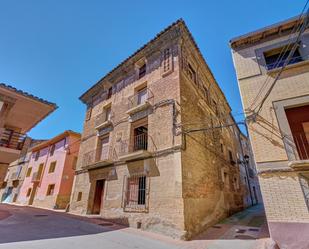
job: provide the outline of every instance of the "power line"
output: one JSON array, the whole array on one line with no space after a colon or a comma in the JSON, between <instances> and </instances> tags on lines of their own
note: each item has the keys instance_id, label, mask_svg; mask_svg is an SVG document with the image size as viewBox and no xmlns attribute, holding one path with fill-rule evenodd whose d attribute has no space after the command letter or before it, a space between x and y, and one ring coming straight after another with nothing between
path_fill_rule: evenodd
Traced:
<instances>
[{"instance_id":1,"label":"power line","mask_svg":"<svg viewBox=\"0 0 309 249\"><path fill-rule=\"evenodd\" d=\"M289 36L288 40L291 40L293 34L301 29L302 25L300 24L302 24L301 20L307 6L309 2L309 0L307 0L307 1L302 10L299 16L295 26L293 28ZM268 75L264 82L255 98L254 97L253 101L248 109L249 109L249 113L250 112L257 101L258 99L261 95L266 86L269 82L270 76ZM290 44L287 45L289 46L285 46L281 51L275 63L274 64L276 68L281 62L284 57L284 56L288 50ZM255 109L258 107L254 108Z\"/></svg>"},{"instance_id":2,"label":"power line","mask_svg":"<svg viewBox=\"0 0 309 249\"><path fill-rule=\"evenodd\" d=\"M308 8L301 27L295 42L291 50L290 51L288 56L280 70L277 75L275 79L269 89L260 103L255 109L258 108L257 112L255 113L257 114L260 112L266 100L272 91L276 83L280 77L286 66L287 66L295 52L299 45L299 42L302 34L305 30L307 27L309 23L309 8Z\"/></svg>"}]
</instances>

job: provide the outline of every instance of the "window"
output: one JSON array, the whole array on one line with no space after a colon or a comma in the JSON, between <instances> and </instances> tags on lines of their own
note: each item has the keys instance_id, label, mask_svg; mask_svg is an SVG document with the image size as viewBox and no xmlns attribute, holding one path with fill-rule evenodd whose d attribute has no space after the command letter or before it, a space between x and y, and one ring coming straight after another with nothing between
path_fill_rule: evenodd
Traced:
<instances>
[{"instance_id":1,"label":"window","mask_svg":"<svg viewBox=\"0 0 309 249\"><path fill-rule=\"evenodd\" d=\"M51 156L55 155L54 154L55 148L55 144L53 144L52 146L51 144L50 155Z\"/></svg>"},{"instance_id":2,"label":"window","mask_svg":"<svg viewBox=\"0 0 309 249\"><path fill-rule=\"evenodd\" d=\"M229 151L229 157L230 163L234 165L235 164L232 152L231 151L230 149Z\"/></svg>"},{"instance_id":3,"label":"window","mask_svg":"<svg viewBox=\"0 0 309 249\"><path fill-rule=\"evenodd\" d=\"M82 199L82 192L78 192L77 201L81 201Z\"/></svg>"},{"instance_id":4,"label":"window","mask_svg":"<svg viewBox=\"0 0 309 249\"><path fill-rule=\"evenodd\" d=\"M141 210L141 211L145 210L147 203L147 196L146 194L148 190L148 181L146 175L134 175L130 177L127 178L125 195L124 206L125 208L129 209L138 210L136 211Z\"/></svg>"},{"instance_id":5,"label":"window","mask_svg":"<svg viewBox=\"0 0 309 249\"><path fill-rule=\"evenodd\" d=\"M49 167L49 171L47 172L52 173L55 171L56 165L56 161L52 162L51 162Z\"/></svg>"},{"instance_id":6,"label":"window","mask_svg":"<svg viewBox=\"0 0 309 249\"><path fill-rule=\"evenodd\" d=\"M146 74L146 63L144 63L139 69L139 79L143 78Z\"/></svg>"},{"instance_id":7,"label":"window","mask_svg":"<svg viewBox=\"0 0 309 249\"><path fill-rule=\"evenodd\" d=\"M30 177L32 171L32 167L31 167L27 169L26 177Z\"/></svg>"},{"instance_id":8,"label":"window","mask_svg":"<svg viewBox=\"0 0 309 249\"><path fill-rule=\"evenodd\" d=\"M105 119L106 121L110 121L111 119L111 106L109 106L103 109L105 109Z\"/></svg>"},{"instance_id":9,"label":"window","mask_svg":"<svg viewBox=\"0 0 309 249\"><path fill-rule=\"evenodd\" d=\"M292 48L295 44L292 44L278 48L265 52L264 51L264 56L267 68L269 70L276 68L282 67L286 61L290 53ZM303 61L303 60L298 49L297 48L287 64L292 64L297 63Z\"/></svg>"},{"instance_id":10,"label":"window","mask_svg":"<svg viewBox=\"0 0 309 249\"><path fill-rule=\"evenodd\" d=\"M29 197L31 193L32 189L30 188L28 188L27 192L26 197Z\"/></svg>"},{"instance_id":11,"label":"window","mask_svg":"<svg viewBox=\"0 0 309 249\"><path fill-rule=\"evenodd\" d=\"M166 73L171 71L172 69L172 59L171 50L170 48L166 48L163 52L163 73Z\"/></svg>"},{"instance_id":12,"label":"window","mask_svg":"<svg viewBox=\"0 0 309 249\"><path fill-rule=\"evenodd\" d=\"M55 184L52 184L48 185L48 187L46 195L49 196L54 194L54 192Z\"/></svg>"},{"instance_id":13,"label":"window","mask_svg":"<svg viewBox=\"0 0 309 249\"><path fill-rule=\"evenodd\" d=\"M39 159L40 151L37 151L35 155L35 161L37 161Z\"/></svg>"},{"instance_id":14,"label":"window","mask_svg":"<svg viewBox=\"0 0 309 249\"><path fill-rule=\"evenodd\" d=\"M147 88L146 87L142 89L137 92L137 103L138 105L143 104L147 101L148 96L147 92Z\"/></svg>"},{"instance_id":15,"label":"window","mask_svg":"<svg viewBox=\"0 0 309 249\"><path fill-rule=\"evenodd\" d=\"M86 114L86 118L85 118L87 122L91 117L92 112L92 108L93 107L89 106L87 108Z\"/></svg>"},{"instance_id":16,"label":"window","mask_svg":"<svg viewBox=\"0 0 309 249\"><path fill-rule=\"evenodd\" d=\"M223 143L220 143L220 147L221 153L224 153L224 147Z\"/></svg>"},{"instance_id":17,"label":"window","mask_svg":"<svg viewBox=\"0 0 309 249\"><path fill-rule=\"evenodd\" d=\"M108 90L107 95L107 99L110 99L112 95L112 88L111 86Z\"/></svg>"},{"instance_id":18,"label":"window","mask_svg":"<svg viewBox=\"0 0 309 249\"><path fill-rule=\"evenodd\" d=\"M109 159L109 136L104 136L106 137L100 137L99 140L99 152L98 161L104 161Z\"/></svg>"},{"instance_id":19,"label":"window","mask_svg":"<svg viewBox=\"0 0 309 249\"><path fill-rule=\"evenodd\" d=\"M197 83L196 74L196 73L192 66L190 66L192 65L188 63L188 74L190 79L195 83Z\"/></svg>"}]
</instances>

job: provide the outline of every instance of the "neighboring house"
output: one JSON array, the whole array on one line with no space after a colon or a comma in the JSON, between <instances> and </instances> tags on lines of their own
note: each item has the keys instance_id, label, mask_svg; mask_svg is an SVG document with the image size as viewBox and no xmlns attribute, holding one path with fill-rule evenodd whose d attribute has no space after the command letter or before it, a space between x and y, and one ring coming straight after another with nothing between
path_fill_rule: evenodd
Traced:
<instances>
[{"instance_id":1,"label":"neighboring house","mask_svg":"<svg viewBox=\"0 0 309 249\"><path fill-rule=\"evenodd\" d=\"M263 202L258 178L257 173L256 167L252 150L250 143L247 137L242 133L240 133L240 142L242 147L241 149L240 160L241 162L240 167L241 181L246 187L246 193L244 196L244 201L245 207L249 207L249 206L258 204Z\"/></svg>"},{"instance_id":2,"label":"neighboring house","mask_svg":"<svg viewBox=\"0 0 309 249\"><path fill-rule=\"evenodd\" d=\"M27 149L25 145L26 137L27 137L26 133L38 123L57 108L55 104L34 96L3 83L0 83L0 185L2 185L8 165L12 162L19 158L21 153Z\"/></svg>"},{"instance_id":3,"label":"neighboring house","mask_svg":"<svg viewBox=\"0 0 309 249\"><path fill-rule=\"evenodd\" d=\"M31 153L31 148L39 143L43 142L43 140L34 140L27 137L24 147L28 147L28 150L21 153L20 157L9 165L4 182L1 187L0 190L0 201L6 203L16 202L19 192L24 180L29 161L30 161Z\"/></svg>"},{"instance_id":4,"label":"neighboring house","mask_svg":"<svg viewBox=\"0 0 309 249\"><path fill-rule=\"evenodd\" d=\"M31 149L32 154L27 168L25 177L18 196L17 202L21 204L32 205L38 207L60 209L65 209L69 203L74 177L75 168L79 149L80 139L80 134L72 131L68 130L49 140L39 144Z\"/></svg>"},{"instance_id":5,"label":"neighboring house","mask_svg":"<svg viewBox=\"0 0 309 249\"><path fill-rule=\"evenodd\" d=\"M294 32L301 22L296 17L270 26L233 39L230 43L244 109L248 118L248 125L254 156L259 174L259 178L271 236L279 243L280 248L309 248L308 236L309 232L309 134L309 32L308 27L300 38L300 42L295 43L298 33ZM287 65L271 91L267 94L278 73L286 61ZM265 103L257 116L253 111L258 111L263 101ZM294 49L294 44L296 49L287 62L288 56ZM268 96L265 100L266 93Z\"/></svg>"},{"instance_id":6,"label":"neighboring house","mask_svg":"<svg viewBox=\"0 0 309 249\"><path fill-rule=\"evenodd\" d=\"M96 84L84 93L80 98L87 108L74 184L74 189L71 199L70 212L77 214L99 214L106 219L113 219L135 227L163 233L177 238L189 238L234 212L241 210L244 206L243 200L244 188L239 182L240 172L236 158L239 142L233 128L220 127L233 121L230 113L231 109L184 22L179 20L167 28L105 76Z\"/></svg>"}]
</instances>

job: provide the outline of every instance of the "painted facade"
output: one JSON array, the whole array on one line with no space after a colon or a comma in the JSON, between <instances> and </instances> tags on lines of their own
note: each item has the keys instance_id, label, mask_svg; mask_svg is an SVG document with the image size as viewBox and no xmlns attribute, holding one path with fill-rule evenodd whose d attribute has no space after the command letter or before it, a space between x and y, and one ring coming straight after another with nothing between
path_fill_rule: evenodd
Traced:
<instances>
[{"instance_id":1,"label":"painted facade","mask_svg":"<svg viewBox=\"0 0 309 249\"><path fill-rule=\"evenodd\" d=\"M309 244L307 239L309 231L309 214L308 210L309 198L309 165L308 161L309 157L309 74L308 60L309 50L309 32L307 28L297 42L298 33L294 33L296 29L302 23L304 19L293 18L288 20L236 38L231 40L232 53L244 109L246 113L250 137L257 166L268 223L271 235L278 243L281 248L309 248ZM268 93L271 86L284 64L286 65L279 78L270 92ZM257 113L263 101L262 109Z\"/></svg>"},{"instance_id":2,"label":"painted facade","mask_svg":"<svg viewBox=\"0 0 309 249\"><path fill-rule=\"evenodd\" d=\"M181 19L167 28L104 77L79 98L87 107L69 212L76 214L89 215L93 214L135 227L160 233L179 238L188 239L230 214L242 209L244 205L245 186L240 182L240 171L237 157L239 150L239 141L235 132L235 122L230 128L219 128L222 124L234 122L227 102L184 22ZM196 130L207 127L203 130Z\"/></svg>"},{"instance_id":3,"label":"painted facade","mask_svg":"<svg viewBox=\"0 0 309 249\"><path fill-rule=\"evenodd\" d=\"M65 132L55 137L32 148L29 162L25 173L25 177L17 199L17 203L28 205L32 205L38 207L54 209L65 209L69 203L72 187L79 148L80 140L80 134L70 131L65 131Z\"/></svg>"}]
</instances>

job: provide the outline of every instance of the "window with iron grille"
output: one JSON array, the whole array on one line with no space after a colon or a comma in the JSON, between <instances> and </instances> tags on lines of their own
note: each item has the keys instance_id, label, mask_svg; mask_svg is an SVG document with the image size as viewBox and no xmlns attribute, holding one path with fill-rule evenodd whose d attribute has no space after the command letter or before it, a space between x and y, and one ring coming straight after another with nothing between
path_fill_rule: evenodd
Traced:
<instances>
[{"instance_id":1,"label":"window with iron grille","mask_svg":"<svg viewBox=\"0 0 309 249\"><path fill-rule=\"evenodd\" d=\"M135 174L137 175L132 175L128 177L125 177L124 182L123 204L124 210L127 211L139 211L143 212L148 210L148 203L149 181L149 177L148 177L144 174Z\"/></svg>"},{"instance_id":2,"label":"window with iron grille","mask_svg":"<svg viewBox=\"0 0 309 249\"><path fill-rule=\"evenodd\" d=\"M289 61L287 61L292 48L295 44L290 44L285 46L274 49L264 52L264 56L266 64L267 69L269 70L282 67L286 62L288 65L296 63L303 61L303 59L298 48L295 50Z\"/></svg>"},{"instance_id":3,"label":"window with iron grille","mask_svg":"<svg viewBox=\"0 0 309 249\"><path fill-rule=\"evenodd\" d=\"M165 50L164 48L163 55L163 61L162 65L163 73L164 74L163 76L170 72L172 71L172 66L173 68L172 64L173 60L172 62L172 52L171 48L166 48Z\"/></svg>"}]
</instances>

